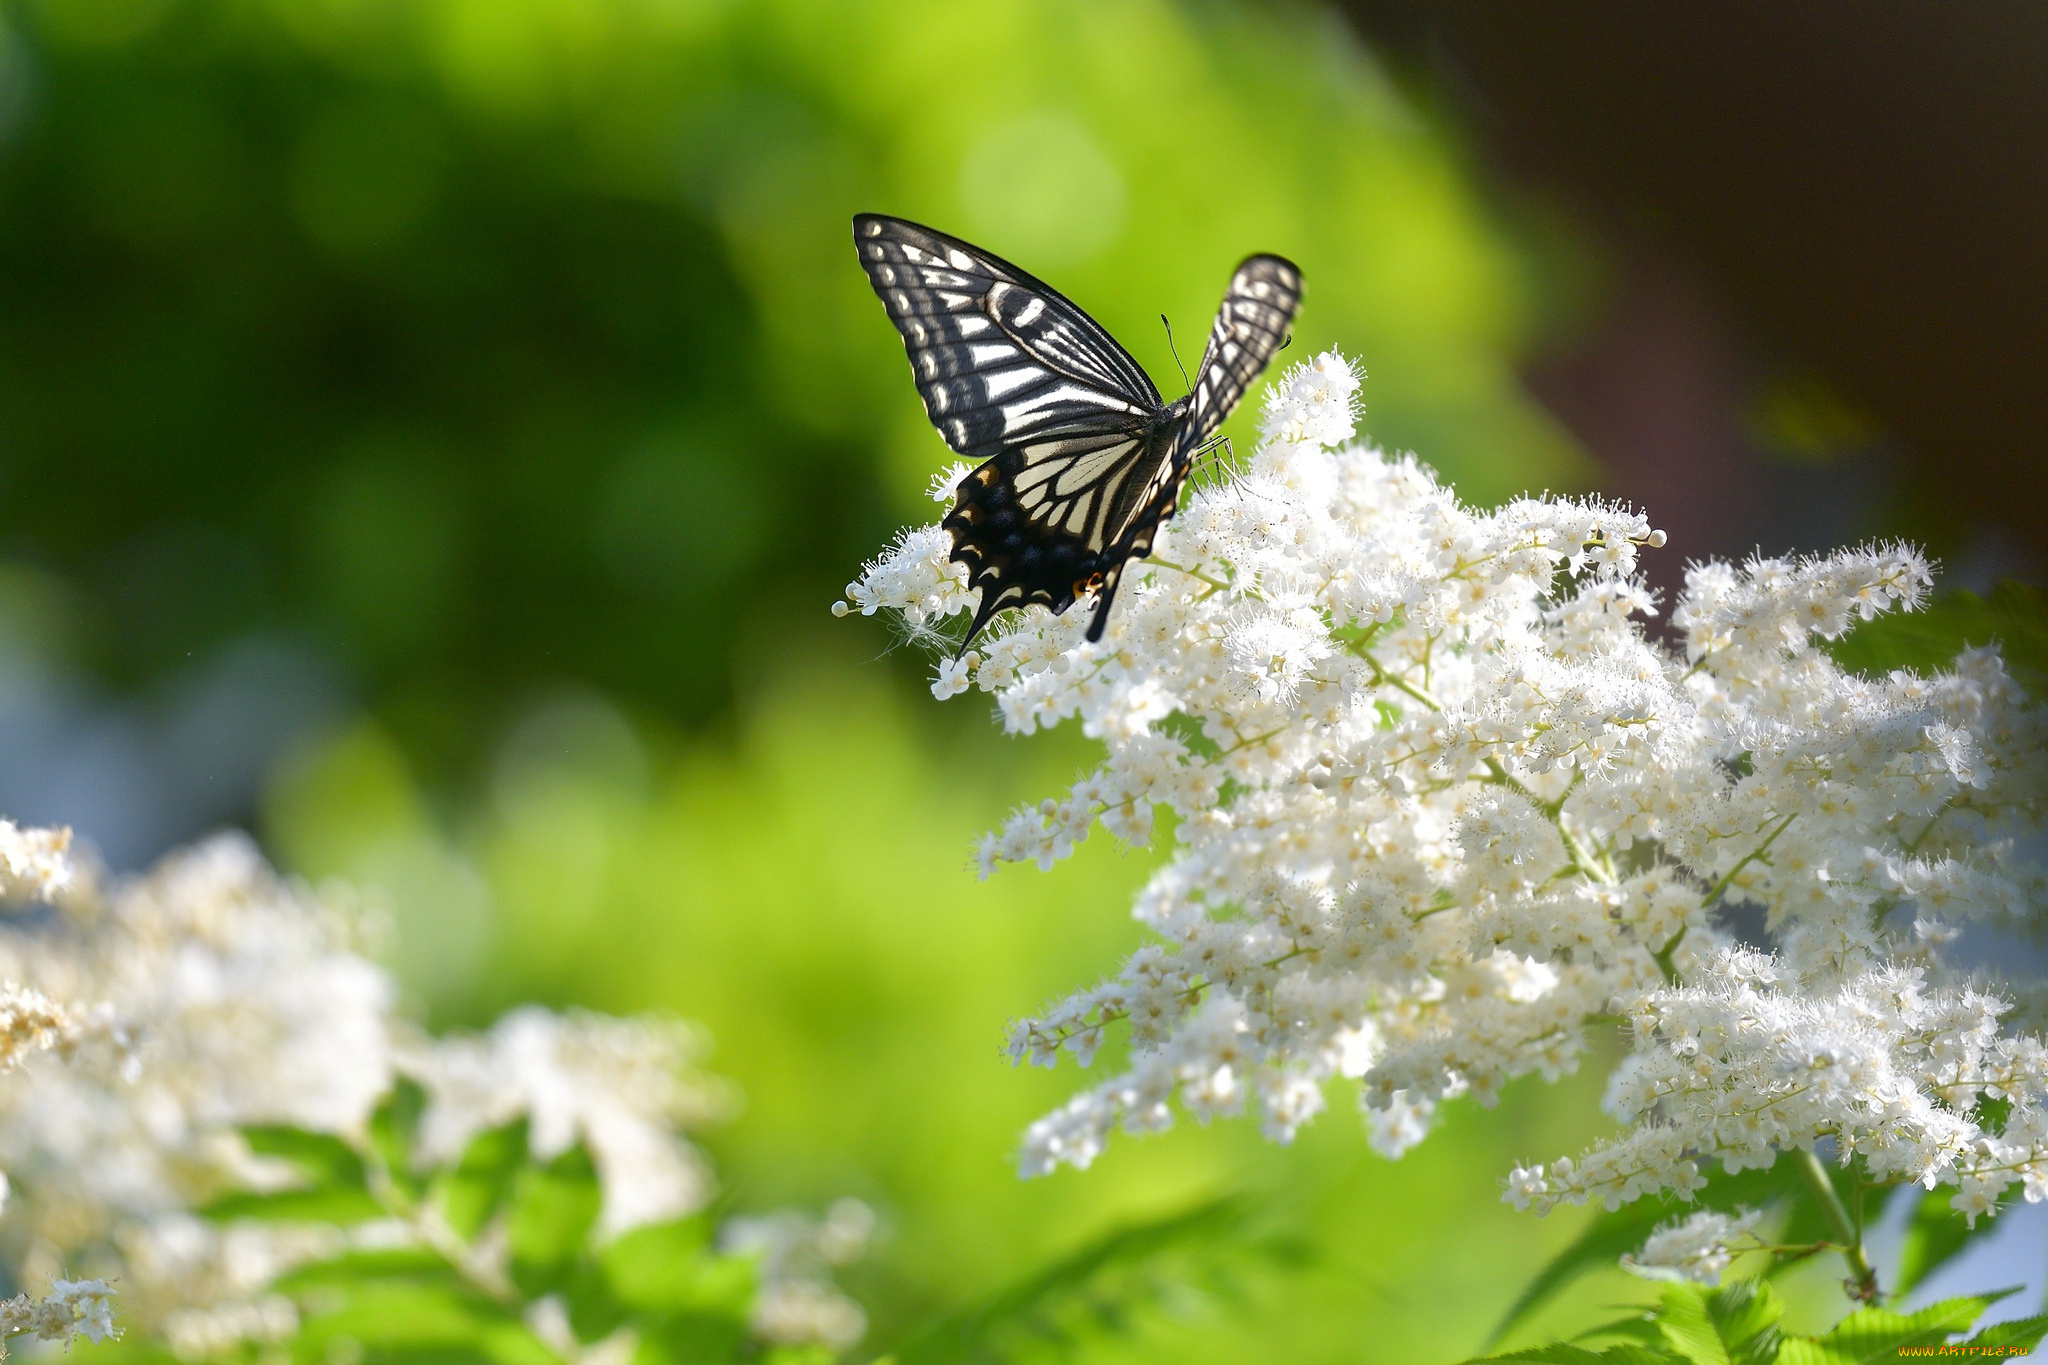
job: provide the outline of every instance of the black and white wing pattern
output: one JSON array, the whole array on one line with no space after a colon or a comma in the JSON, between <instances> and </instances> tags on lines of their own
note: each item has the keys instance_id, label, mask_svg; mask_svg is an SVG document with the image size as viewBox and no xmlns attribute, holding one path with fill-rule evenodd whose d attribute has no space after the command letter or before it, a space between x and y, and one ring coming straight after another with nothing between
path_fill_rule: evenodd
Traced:
<instances>
[{"instance_id":1,"label":"black and white wing pattern","mask_svg":"<svg viewBox=\"0 0 2048 1365\"><path fill-rule=\"evenodd\" d=\"M1149 423L1163 402L1143 370L1107 332L1056 290L998 257L943 234L897 218L861 214L853 220L856 245L871 283L903 337L917 385L933 425L962 457L981 460L1043 432Z\"/></svg>"},{"instance_id":2,"label":"black and white wing pattern","mask_svg":"<svg viewBox=\"0 0 2048 1365\"><path fill-rule=\"evenodd\" d=\"M1211 439L1273 356L1290 338L1289 330L1301 299L1301 276L1293 263L1272 254L1249 257L1234 272L1188 396L1174 406L1170 448L1131 504L1131 512L1117 538L1118 554L1103 583L1101 605L1087 635L1091 641L1100 638L1122 565L1149 555L1159 523L1172 515L1198 449Z\"/></svg>"},{"instance_id":3,"label":"black and white wing pattern","mask_svg":"<svg viewBox=\"0 0 2048 1365\"><path fill-rule=\"evenodd\" d=\"M1290 262L1274 255L1256 255L1245 260L1235 271L1215 321L1189 396L1187 418L1175 455L1187 454L1211 438L1280 348L1288 343L1292 321L1300 305L1302 281L1298 269Z\"/></svg>"},{"instance_id":4,"label":"black and white wing pattern","mask_svg":"<svg viewBox=\"0 0 2048 1365\"><path fill-rule=\"evenodd\" d=\"M1101 594L1088 638L1099 639L1123 564L1148 553L1159 522L1171 514L1196 447L1218 426L1283 337L1300 289L1294 267L1274 257L1256 257L1239 267L1192 395L1168 406L1133 358L1079 307L1025 271L960 240L898 218L863 214L853 219L854 236L863 267L903 338L927 414L950 446L980 464L962 480L944 524L981 600L961 652L1000 609L1038 603L1060 613L1089 591ZM1196 396L1202 396L1201 434L1192 439Z\"/></svg>"}]
</instances>

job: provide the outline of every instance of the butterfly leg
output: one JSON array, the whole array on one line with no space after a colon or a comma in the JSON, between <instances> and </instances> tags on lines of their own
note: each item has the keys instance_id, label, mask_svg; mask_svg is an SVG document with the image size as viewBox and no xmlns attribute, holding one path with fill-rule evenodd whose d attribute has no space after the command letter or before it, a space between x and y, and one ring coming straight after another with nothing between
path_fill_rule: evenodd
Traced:
<instances>
[{"instance_id":1,"label":"butterfly leg","mask_svg":"<svg viewBox=\"0 0 2048 1365\"><path fill-rule=\"evenodd\" d=\"M1228 436L1216 436L1197 447L1194 456L1192 473L1199 475L1206 472L1213 463L1219 471L1226 471L1234 462L1234 449ZM1224 456L1218 461L1215 453L1220 449Z\"/></svg>"}]
</instances>

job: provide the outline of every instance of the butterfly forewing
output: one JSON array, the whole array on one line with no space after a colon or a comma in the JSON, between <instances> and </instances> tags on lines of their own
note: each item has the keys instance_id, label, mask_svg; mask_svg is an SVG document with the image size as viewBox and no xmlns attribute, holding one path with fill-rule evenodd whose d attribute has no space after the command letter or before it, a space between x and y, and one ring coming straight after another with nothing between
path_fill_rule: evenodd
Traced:
<instances>
[{"instance_id":1,"label":"butterfly forewing","mask_svg":"<svg viewBox=\"0 0 2048 1365\"><path fill-rule=\"evenodd\" d=\"M1161 407L1160 397L1140 367L1109 335L1057 291L1002 259L947 236L899 219L861 214L853 226L864 269L903 338L930 419L953 448L967 458L988 459L1004 447L1044 433L1146 424Z\"/></svg>"},{"instance_id":2,"label":"butterfly forewing","mask_svg":"<svg viewBox=\"0 0 2048 1365\"><path fill-rule=\"evenodd\" d=\"M954 508L942 522L953 538L952 558L967 565L981 601L961 652L998 610L1041 603L1059 614L1089 590L1100 594L1088 638L1100 638L1124 563L1148 554L1160 521L1171 515L1195 448L1220 424L1284 337L1299 296L1299 275L1277 257L1254 257L1240 266L1224 302L1193 394L1169 408L1129 353L1074 304L1023 270L954 238L897 218L860 214L853 228L863 267L903 338L916 382L933 424L958 453L983 462L957 486Z\"/></svg>"}]
</instances>

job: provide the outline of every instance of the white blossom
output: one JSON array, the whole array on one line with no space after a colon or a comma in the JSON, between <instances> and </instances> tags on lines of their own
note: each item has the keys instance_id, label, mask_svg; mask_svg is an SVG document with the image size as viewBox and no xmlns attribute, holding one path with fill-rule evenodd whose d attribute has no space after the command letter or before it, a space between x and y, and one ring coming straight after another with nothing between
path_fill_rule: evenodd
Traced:
<instances>
[{"instance_id":1,"label":"white blossom","mask_svg":"<svg viewBox=\"0 0 2048 1365\"><path fill-rule=\"evenodd\" d=\"M1728 1213L1704 1209L1661 1226L1652 1233L1638 1252L1621 1257L1622 1268L1651 1279L1683 1279L1714 1285L1736 1257L1756 1245L1752 1232L1760 1214L1747 1210Z\"/></svg>"},{"instance_id":2,"label":"white blossom","mask_svg":"<svg viewBox=\"0 0 2048 1365\"><path fill-rule=\"evenodd\" d=\"M362 1142L372 1112L399 1074L415 1078L428 1094L415 1155L428 1165L448 1166L479 1131L524 1117L534 1157L547 1160L581 1141L596 1164L602 1196L599 1236L701 1210L712 1192L707 1167L684 1133L729 1108L727 1092L691 1069L705 1043L682 1022L517 1009L484 1035L428 1038L396 1015L391 977L365 954L376 922L337 888L318 893L273 874L249 839L231 834L169 856L146 876L112 881L92 874L40 881L59 890L58 913L0 921L0 975L39 983L0 989L0 1168L18 1173L17 1193L0 1222L0 1251L15 1282L51 1281L52 1295L0 1303L0 1332L100 1339L111 1331L108 1283L120 1284L123 1322L190 1359L213 1358L288 1339L300 1325L295 1302L273 1286L283 1272L355 1246L402 1244L415 1230L398 1216L352 1228L262 1220L221 1223L194 1211L230 1188L274 1188L290 1175L250 1152L239 1132L247 1124L287 1124ZM821 1298L814 1307L830 1341L848 1343L864 1324ZM508 1243L502 1235L480 1238L481 1274L503 1282ZM592 1361L632 1345L622 1338L581 1354ZM87 1266L100 1278L66 1279L70 1266ZM65 1053L61 1066L34 1054Z\"/></svg>"},{"instance_id":3,"label":"white blossom","mask_svg":"<svg viewBox=\"0 0 2048 1365\"><path fill-rule=\"evenodd\" d=\"M485 1036L423 1040L402 1050L398 1066L424 1084L430 1101L421 1129L422 1156L435 1163L453 1160L477 1133L523 1116L529 1118L529 1143L534 1156L548 1160L582 1141L603 1178L604 1203L598 1228L604 1237L695 1211L709 1198L710 1178L697 1151L679 1133L718 1115L725 1106L723 1092L687 1072L704 1047L701 1036L680 1021L624 1020L578 1011L560 1015L532 1005L506 1014Z\"/></svg>"},{"instance_id":4,"label":"white blossom","mask_svg":"<svg viewBox=\"0 0 2048 1365\"><path fill-rule=\"evenodd\" d=\"M731 1220L721 1229L720 1242L723 1250L757 1257L761 1288L754 1307L753 1329L763 1340L786 1345L818 1344L841 1351L858 1342L866 1331L866 1317L860 1306L833 1286L832 1271L862 1259L875 1236L877 1219L868 1205L856 1199L836 1200L820 1220L792 1210Z\"/></svg>"},{"instance_id":5,"label":"white blossom","mask_svg":"<svg viewBox=\"0 0 2048 1365\"><path fill-rule=\"evenodd\" d=\"M30 1334L38 1339L68 1344L80 1335L95 1344L121 1335L112 1317L113 1287L101 1279L70 1280L59 1277L51 1281L51 1294L39 1299L22 1294L0 1302L0 1340L7 1336Z\"/></svg>"},{"instance_id":6,"label":"white blossom","mask_svg":"<svg viewBox=\"0 0 2048 1365\"><path fill-rule=\"evenodd\" d=\"M2048 1054L1994 981L1974 979L1946 956L1962 924L2018 920L2042 903L2043 874L2022 852L2043 811L2044 718L1989 649L1967 651L1942 673L1865 678L1838 666L1824 646L1878 613L1920 606L1932 573L1916 550L1887 542L1825 555L1694 564L1669 616L1675 645L1645 632L1654 605L1637 560L1665 540L1639 512L1591 499L1521 498L1493 510L1465 507L1418 462L1352 443L1354 372L1333 354L1293 370L1268 395L1260 448L1228 480L1189 492L1148 559L1131 563L1102 641L1085 642L1086 602L1061 617L1035 606L1001 618L969 672L1007 731L1024 735L1074 719L1104 757L1067 792L1021 808L979 847L982 875L1008 862L1053 867L1100 825L1127 842L1148 842L1159 807L1173 812L1173 848L1134 906L1154 938L1108 977L1010 1028L1013 1062L1089 1064L1112 1028L1129 1030L1129 1062L1029 1128L1019 1158L1026 1174L1092 1162L1113 1134L1248 1111L1283 1142L1317 1112L1330 1085L1354 1080L1377 1147L1396 1155L1426 1135L1442 1102L1465 1094L1488 1104L1515 1076L1568 1074L1586 1054L1590 1030L1626 1025L1634 1044L1608 1086L1619 1132L1581 1156L1517 1168L1506 1193L1522 1207L1695 1192L1712 1165L1738 1170L1826 1140L1880 1177L1954 1185L1959 1211L1990 1212L2009 1185L2048 1198ZM897 606L927 639L974 605L934 527L908 533L848 591L863 611ZM1637 1258L1702 1274L1718 1270L1703 1221ZM1726 916L1737 905L1762 918L1765 943L1743 948Z\"/></svg>"},{"instance_id":7,"label":"white blossom","mask_svg":"<svg viewBox=\"0 0 2048 1365\"><path fill-rule=\"evenodd\" d=\"M71 885L76 868L69 852L72 832L67 828L23 828L8 820L0 819L0 898L15 899L49 900Z\"/></svg>"}]
</instances>

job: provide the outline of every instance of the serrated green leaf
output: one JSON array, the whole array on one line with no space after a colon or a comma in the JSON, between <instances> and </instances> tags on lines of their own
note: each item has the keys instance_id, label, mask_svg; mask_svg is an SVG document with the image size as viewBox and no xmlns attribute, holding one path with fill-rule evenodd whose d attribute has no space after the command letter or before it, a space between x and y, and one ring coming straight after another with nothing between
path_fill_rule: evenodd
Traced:
<instances>
[{"instance_id":1,"label":"serrated green leaf","mask_svg":"<svg viewBox=\"0 0 2048 1365\"><path fill-rule=\"evenodd\" d=\"M1561 1342L1466 1361L1462 1365L1506 1365L1510 1362L1520 1365L1691 1365L1687 1358L1656 1347L1625 1343L1598 1350Z\"/></svg>"},{"instance_id":2,"label":"serrated green leaf","mask_svg":"<svg viewBox=\"0 0 2048 1365\"><path fill-rule=\"evenodd\" d=\"M1966 1330L1990 1304L2016 1291L2004 1290L1985 1295L1951 1298L1904 1315L1883 1308L1867 1307L1854 1311L1819 1338L1789 1338L1779 1355L1777 1365L1867 1365L1895 1359L1901 1347L1944 1344L1952 1334Z\"/></svg>"},{"instance_id":3,"label":"serrated green leaf","mask_svg":"<svg viewBox=\"0 0 2048 1365\"><path fill-rule=\"evenodd\" d=\"M602 1193L596 1170L588 1151L579 1143L544 1165L526 1167L516 1177L507 1229L511 1276L522 1292L532 1298L564 1288L601 1209Z\"/></svg>"},{"instance_id":4,"label":"serrated green leaf","mask_svg":"<svg viewBox=\"0 0 2048 1365\"><path fill-rule=\"evenodd\" d=\"M1770 1365L1778 1356L1781 1334L1778 1324L1784 1310L1782 1302L1767 1280L1734 1281L1708 1293L1706 1301L1707 1309L1735 1365Z\"/></svg>"},{"instance_id":5,"label":"serrated green leaf","mask_svg":"<svg viewBox=\"0 0 2048 1365\"><path fill-rule=\"evenodd\" d=\"M360 1155L340 1137L284 1125L255 1125L239 1130L251 1151L261 1156L283 1160L298 1168L311 1185L348 1188L365 1188L366 1182L365 1169Z\"/></svg>"},{"instance_id":6,"label":"serrated green leaf","mask_svg":"<svg viewBox=\"0 0 2048 1365\"><path fill-rule=\"evenodd\" d=\"M1690 1283L1666 1284L1660 1296L1660 1305L1653 1318L1669 1351L1694 1365L1735 1365L1730 1352L1708 1310L1706 1292L1701 1286Z\"/></svg>"},{"instance_id":7,"label":"serrated green leaf","mask_svg":"<svg viewBox=\"0 0 2048 1365\"><path fill-rule=\"evenodd\" d=\"M1989 1355L1992 1348L2012 1348L2016 1351L2031 1351L2048 1332L2048 1315L2038 1315L1991 1324L1981 1329L1964 1344L1981 1349L1980 1354Z\"/></svg>"},{"instance_id":8,"label":"serrated green leaf","mask_svg":"<svg viewBox=\"0 0 2048 1365\"><path fill-rule=\"evenodd\" d=\"M318 1187L267 1192L235 1191L222 1195L196 1211L200 1216L213 1222L258 1221L331 1224L337 1226L349 1226L389 1216L383 1206L365 1190L357 1188Z\"/></svg>"},{"instance_id":9,"label":"serrated green leaf","mask_svg":"<svg viewBox=\"0 0 2048 1365\"><path fill-rule=\"evenodd\" d=\"M1712 1291L1691 1283L1666 1286L1653 1320L1668 1349L1696 1365L1769 1365L1778 1355L1779 1335L1776 1324L1784 1311L1773 1290L1763 1281L1740 1281Z\"/></svg>"},{"instance_id":10,"label":"serrated green leaf","mask_svg":"<svg viewBox=\"0 0 2048 1365\"><path fill-rule=\"evenodd\" d=\"M516 1178L529 1158L528 1122L523 1118L481 1133L470 1141L454 1169L441 1175L432 1184L432 1194L446 1222L463 1240L472 1240L509 1197Z\"/></svg>"}]
</instances>

